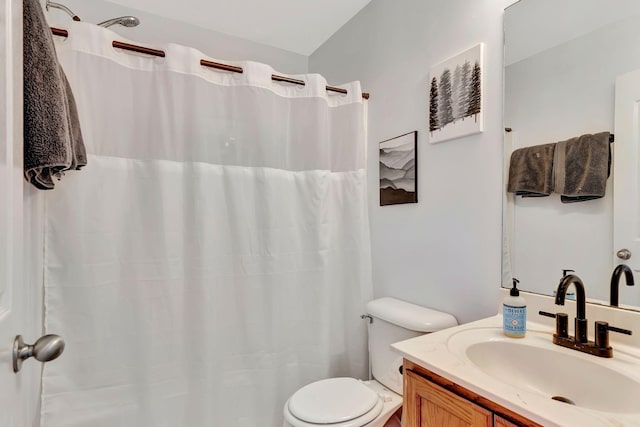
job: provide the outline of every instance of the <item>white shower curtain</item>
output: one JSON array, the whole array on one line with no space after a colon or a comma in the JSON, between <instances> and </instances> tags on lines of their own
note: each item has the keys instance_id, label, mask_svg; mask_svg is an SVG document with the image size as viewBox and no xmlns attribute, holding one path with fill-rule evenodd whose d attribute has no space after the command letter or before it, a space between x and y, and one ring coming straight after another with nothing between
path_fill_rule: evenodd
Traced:
<instances>
[{"instance_id":1,"label":"white shower curtain","mask_svg":"<svg viewBox=\"0 0 640 427\"><path fill-rule=\"evenodd\" d=\"M76 23L70 27L68 39L57 40L58 54L75 93L89 157L87 168L67 175L46 198L45 250L45 331L62 335L68 344L63 357L43 367L42 426L131 427L256 427L281 426L284 401L301 385L328 376L366 376L366 325L359 316L371 294L369 237L365 195L365 110L358 82L345 85L348 95L326 93L324 79L317 75L295 76L307 83L303 86L274 82L270 66L251 62L235 62L244 68L243 75L213 70L198 65L204 55L195 49L165 44L166 58L156 58L115 50L110 43L123 38L93 24Z\"/></svg>"}]
</instances>

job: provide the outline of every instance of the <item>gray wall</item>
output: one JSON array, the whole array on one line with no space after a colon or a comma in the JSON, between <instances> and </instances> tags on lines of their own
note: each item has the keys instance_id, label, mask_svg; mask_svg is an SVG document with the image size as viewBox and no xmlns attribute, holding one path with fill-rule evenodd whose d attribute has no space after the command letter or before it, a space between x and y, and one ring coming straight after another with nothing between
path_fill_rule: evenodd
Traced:
<instances>
[{"instance_id":1,"label":"gray wall","mask_svg":"<svg viewBox=\"0 0 640 427\"><path fill-rule=\"evenodd\" d=\"M372 241L374 290L376 296L391 296L452 313L463 323L496 313L501 276L502 148L502 99L503 49L502 26L503 9L514 0L404 0L400 2L374 0L350 21L310 57L309 71L321 73L334 84L360 79L364 91L370 92L369 121L368 177ZM429 144L426 137L428 113L428 72L430 67L480 42L485 42L484 87L485 132L437 144ZM414 130L419 130L419 204L380 207L378 192L378 142Z\"/></svg>"}]
</instances>

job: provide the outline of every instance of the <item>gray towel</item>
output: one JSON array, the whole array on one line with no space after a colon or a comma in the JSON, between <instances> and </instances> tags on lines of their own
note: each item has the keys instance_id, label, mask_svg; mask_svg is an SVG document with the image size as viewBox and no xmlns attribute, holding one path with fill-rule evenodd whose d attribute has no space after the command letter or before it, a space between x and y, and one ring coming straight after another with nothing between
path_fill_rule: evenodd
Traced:
<instances>
[{"instance_id":1,"label":"gray towel","mask_svg":"<svg viewBox=\"0 0 640 427\"><path fill-rule=\"evenodd\" d=\"M64 82L66 99L67 114L70 136L72 158L72 162L69 169L74 170L78 170L87 165L87 157L79 121L77 106L73 94L72 90L62 67L59 68Z\"/></svg>"},{"instance_id":2,"label":"gray towel","mask_svg":"<svg viewBox=\"0 0 640 427\"><path fill-rule=\"evenodd\" d=\"M513 152L510 159L509 176L507 188L508 192L525 197L542 197L550 195L553 189L553 161L555 148L555 144L545 144L518 149Z\"/></svg>"},{"instance_id":3,"label":"gray towel","mask_svg":"<svg viewBox=\"0 0 640 427\"><path fill-rule=\"evenodd\" d=\"M554 165L554 192L561 194L561 203L567 203L580 202L604 197L606 188L606 182L610 172L611 155L610 151L609 132L603 132L596 134L587 134L564 141L558 142L555 152Z\"/></svg>"},{"instance_id":4,"label":"gray towel","mask_svg":"<svg viewBox=\"0 0 640 427\"><path fill-rule=\"evenodd\" d=\"M60 178L65 170L79 169L86 164L86 154L78 119L75 101L65 76L58 63L50 28L47 23L38 0L23 0L23 10L24 40L23 44L24 68L24 173L27 180L39 189L53 189L55 185L53 178Z\"/></svg>"}]
</instances>

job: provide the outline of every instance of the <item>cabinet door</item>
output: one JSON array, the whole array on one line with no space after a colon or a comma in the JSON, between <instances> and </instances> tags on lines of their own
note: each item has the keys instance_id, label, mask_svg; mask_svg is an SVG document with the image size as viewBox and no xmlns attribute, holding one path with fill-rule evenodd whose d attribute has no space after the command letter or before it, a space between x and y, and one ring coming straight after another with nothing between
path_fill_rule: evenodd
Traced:
<instances>
[{"instance_id":1,"label":"cabinet door","mask_svg":"<svg viewBox=\"0 0 640 427\"><path fill-rule=\"evenodd\" d=\"M519 427L518 425L511 422L499 416L495 415L494 416L494 427Z\"/></svg>"},{"instance_id":2,"label":"cabinet door","mask_svg":"<svg viewBox=\"0 0 640 427\"><path fill-rule=\"evenodd\" d=\"M406 427L464 427L468 426L477 427L484 426L491 427L493 423L493 416L491 412L461 397L456 395L410 371L406 371L404 392L405 404L403 424Z\"/></svg>"}]
</instances>

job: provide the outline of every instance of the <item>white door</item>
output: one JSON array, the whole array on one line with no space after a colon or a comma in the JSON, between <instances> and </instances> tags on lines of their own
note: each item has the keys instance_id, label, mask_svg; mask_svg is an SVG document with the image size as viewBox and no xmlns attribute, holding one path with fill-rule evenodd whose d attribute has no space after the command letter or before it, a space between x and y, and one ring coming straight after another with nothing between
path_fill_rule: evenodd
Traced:
<instances>
[{"instance_id":1,"label":"white door","mask_svg":"<svg viewBox=\"0 0 640 427\"><path fill-rule=\"evenodd\" d=\"M620 76L616 79L615 100L615 141L613 145L614 159L613 168L614 200L613 249L614 265L625 263L637 272L640 272L640 183L638 179L638 172L640 164L640 151L638 146L640 141L640 69ZM628 290L632 295L632 302L626 297L623 302L627 304L640 305L640 293L636 287ZM620 289L621 301L626 287L622 284Z\"/></svg>"},{"instance_id":2,"label":"white door","mask_svg":"<svg viewBox=\"0 0 640 427\"><path fill-rule=\"evenodd\" d=\"M0 87L0 426L15 427L29 427L38 425L38 415L40 364L30 360L25 363L21 372L17 374L13 372L11 352L14 336L21 333L30 344L39 337L42 328L37 324L42 310L37 285L23 281L23 221L22 136L22 0L0 0Z\"/></svg>"}]
</instances>

